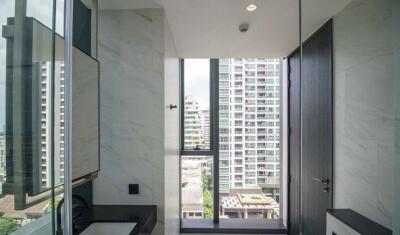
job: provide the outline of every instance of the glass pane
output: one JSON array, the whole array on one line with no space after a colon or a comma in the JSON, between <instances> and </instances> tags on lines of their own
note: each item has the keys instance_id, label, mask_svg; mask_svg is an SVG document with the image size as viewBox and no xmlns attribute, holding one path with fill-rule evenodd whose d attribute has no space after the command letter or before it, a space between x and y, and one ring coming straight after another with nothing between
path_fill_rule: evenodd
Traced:
<instances>
[{"instance_id":1,"label":"glass pane","mask_svg":"<svg viewBox=\"0 0 400 235\"><path fill-rule=\"evenodd\" d=\"M53 23L53 0L43 0L13 1L3 1L0 10L0 24L3 30L0 39L0 217L0 234L10 234L13 230L17 234L25 234L34 232L40 228L42 234L50 234L54 233L52 212L54 211L52 192L56 180L61 180L54 175L53 164L58 165L52 154L54 146L60 144L53 139L54 134L52 125L54 113L52 92L54 83L52 68L54 64L52 59L53 51L52 29ZM64 5L58 0L57 14L62 18ZM57 21L57 28L61 27L64 21Z\"/></svg>"},{"instance_id":2,"label":"glass pane","mask_svg":"<svg viewBox=\"0 0 400 235\"><path fill-rule=\"evenodd\" d=\"M184 62L184 150L210 150L210 59L185 59Z\"/></svg>"},{"instance_id":3,"label":"glass pane","mask_svg":"<svg viewBox=\"0 0 400 235\"><path fill-rule=\"evenodd\" d=\"M237 59L219 59L219 175L220 197L220 218L243 218L272 219L279 218L280 200L279 168L280 160L279 148L280 144L280 59L246 59L241 58Z\"/></svg>"},{"instance_id":4,"label":"glass pane","mask_svg":"<svg viewBox=\"0 0 400 235\"><path fill-rule=\"evenodd\" d=\"M213 158L210 156L181 156L181 219L212 219L213 217Z\"/></svg>"}]
</instances>

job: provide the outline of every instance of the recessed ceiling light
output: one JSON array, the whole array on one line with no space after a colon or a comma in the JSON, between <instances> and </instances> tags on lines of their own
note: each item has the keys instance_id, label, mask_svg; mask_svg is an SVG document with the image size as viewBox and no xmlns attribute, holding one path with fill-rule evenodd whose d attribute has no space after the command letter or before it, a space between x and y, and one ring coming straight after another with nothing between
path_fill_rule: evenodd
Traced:
<instances>
[{"instance_id":1,"label":"recessed ceiling light","mask_svg":"<svg viewBox=\"0 0 400 235\"><path fill-rule=\"evenodd\" d=\"M256 10L257 9L257 5L255 4L251 4L247 6L246 9L247 11L252 12Z\"/></svg>"}]
</instances>

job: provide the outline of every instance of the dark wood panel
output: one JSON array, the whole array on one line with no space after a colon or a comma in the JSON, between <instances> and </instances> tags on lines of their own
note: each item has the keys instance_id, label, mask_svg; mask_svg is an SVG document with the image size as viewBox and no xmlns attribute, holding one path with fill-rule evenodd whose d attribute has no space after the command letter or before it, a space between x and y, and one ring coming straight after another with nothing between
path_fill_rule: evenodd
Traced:
<instances>
[{"instance_id":1,"label":"dark wood panel","mask_svg":"<svg viewBox=\"0 0 400 235\"><path fill-rule=\"evenodd\" d=\"M289 234L300 234L300 179L301 177L300 172L301 160L300 162L301 154L301 117L300 100L301 96L300 91L301 91L300 70L300 50L296 49L288 58L288 68L289 90L288 94L289 126L289 177Z\"/></svg>"},{"instance_id":2,"label":"dark wood panel","mask_svg":"<svg viewBox=\"0 0 400 235\"><path fill-rule=\"evenodd\" d=\"M332 166L333 149L332 136L332 27L332 21L330 20L308 39L303 45L301 68L301 92L302 96L301 100L302 134L302 194L301 198L302 204L302 233L306 235L325 234L326 228L326 209L332 207ZM329 179L329 186L317 181L313 178L322 179ZM328 187L328 192L323 191L323 187Z\"/></svg>"}]
</instances>

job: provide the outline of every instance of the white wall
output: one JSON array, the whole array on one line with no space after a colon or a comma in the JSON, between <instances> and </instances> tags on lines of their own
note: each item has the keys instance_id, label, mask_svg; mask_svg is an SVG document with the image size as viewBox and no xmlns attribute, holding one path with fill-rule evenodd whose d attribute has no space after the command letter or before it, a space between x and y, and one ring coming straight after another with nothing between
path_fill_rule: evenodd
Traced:
<instances>
[{"instance_id":1,"label":"white wall","mask_svg":"<svg viewBox=\"0 0 400 235\"><path fill-rule=\"evenodd\" d=\"M99 23L98 28L101 90L101 156L99 177L94 181L94 204L125 204L129 205L142 204L153 204L158 206L158 219L154 234L164 234L164 110L164 11L160 9L148 9L144 10L109 10L99 11ZM140 195L128 195L128 186L131 182L139 184L140 190Z\"/></svg>"},{"instance_id":2,"label":"white wall","mask_svg":"<svg viewBox=\"0 0 400 235\"><path fill-rule=\"evenodd\" d=\"M395 220L398 222L399 218L394 217L394 206L398 199L393 197L395 180L394 176L395 148L395 121L394 88L392 33L392 0L354 0L334 17L333 27L334 57L334 174L334 208L350 208L391 229Z\"/></svg>"},{"instance_id":3,"label":"white wall","mask_svg":"<svg viewBox=\"0 0 400 235\"><path fill-rule=\"evenodd\" d=\"M165 102L164 102L166 110L164 123L165 127L164 137L165 141L165 204L165 234L171 235L175 235L179 234L179 218L180 220L179 208L179 129L179 60L167 20L165 18L165 59L164 63L165 81ZM178 106L178 108L171 110L167 108L170 104Z\"/></svg>"}]
</instances>

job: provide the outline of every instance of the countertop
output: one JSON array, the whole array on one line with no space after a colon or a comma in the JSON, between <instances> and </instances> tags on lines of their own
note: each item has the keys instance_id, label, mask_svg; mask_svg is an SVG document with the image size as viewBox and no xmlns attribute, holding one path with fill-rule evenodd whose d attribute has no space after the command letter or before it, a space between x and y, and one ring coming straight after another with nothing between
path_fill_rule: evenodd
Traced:
<instances>
[{"instance_id":1,"label":"countertop","mask_svg":"<svg viewBox=\"0 0 400 235\"><path fill-rule=\"evenodd\" d=\"M91 224L97 222L132 222L136 223L135 228L131 231L129 235L143 235L150 234L154 227L156 223L157 219L157 206L153 205L93 205L87 209L78 211L77 213L74 212L74 216L77 214L74 220L74 235L78 234L87 228Z\"/></svg>"},{"instance_id":2,"label":"countertop","mask_svg":"<svg viewBox=\"0 0 400 235\"><path fill-rule=\"evenodd\" d=\"M326 211L328 213L342 222L352 228L356 231L364 235L391 235L392 231L385 227L365 217L350 209L330 209Z\"/></svg>"}]
</instances>

